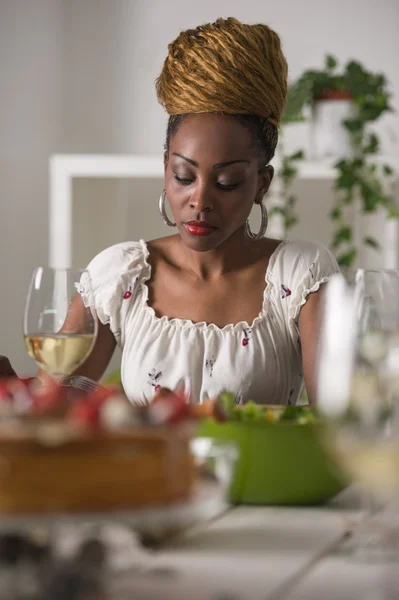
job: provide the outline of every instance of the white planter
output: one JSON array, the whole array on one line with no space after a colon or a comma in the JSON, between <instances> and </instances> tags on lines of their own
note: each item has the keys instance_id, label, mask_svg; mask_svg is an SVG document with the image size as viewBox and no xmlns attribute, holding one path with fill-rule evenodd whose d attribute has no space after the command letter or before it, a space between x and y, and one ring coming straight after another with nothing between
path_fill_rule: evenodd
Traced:
<instances>
[{"instance_id":1,"label":"white planter","mask_svg":"<svg viewBox=\"0 0 399 600\"><path fill-rule=\"evenodd\" d=\"M311 160L319 161L329 159L339 159L351 153L351 144L350 135L342 123L342 121L349 118L353 115L353 106L351 101L347 99L323 99L315 101L312 113L312 117L310 131L310 154Z\"/></svg>"}]
</instances>

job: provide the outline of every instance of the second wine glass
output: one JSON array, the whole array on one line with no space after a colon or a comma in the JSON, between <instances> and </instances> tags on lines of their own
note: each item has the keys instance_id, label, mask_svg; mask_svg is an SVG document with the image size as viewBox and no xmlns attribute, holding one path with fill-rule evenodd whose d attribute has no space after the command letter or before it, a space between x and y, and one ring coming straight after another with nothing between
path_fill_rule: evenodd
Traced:
<instances>
[{"instance_id":1,"label":"second wine glass","mask_svg":"<svg viewBox=\"0 0 399 600\"><path fill-rule=\"evenodd\" d=\"M399 401L399 272L392 271L360 269L346 274L346 281L338 276L328 284L325 296L325 308L322 321L320 344L318 395L319 408L329 425L324 442L335 459L361 487L364 512L363 524L345 548L366 559L396 554L397 533L392 527L386 528L380 519L372 518L374 507L380 507L392 501L399 494L399 429L398 425Z\"/></svg>"}]
</instances>

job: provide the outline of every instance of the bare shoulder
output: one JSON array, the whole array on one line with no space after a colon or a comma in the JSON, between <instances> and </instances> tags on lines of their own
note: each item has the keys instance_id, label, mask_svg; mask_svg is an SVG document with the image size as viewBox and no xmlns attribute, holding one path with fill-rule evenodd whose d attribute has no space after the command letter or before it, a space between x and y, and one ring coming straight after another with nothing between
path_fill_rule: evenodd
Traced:
<instances>
[{"instance_id":1,"label":"bare shoulder","mask_svg":"<svg viewBox=\"0 0 399 600\"><path fill-rule=\"evenodd\" d=\"M274 239L270 238L263 238L254 242L253 249L254 253L260 258L258 259L268 262L272 256L281 244L283 240Z\"/></svg>"},{"instance_id":2,"label":"bare shoulder","mask_svg":"<svg viewBox=\"0 0 399 600\"><path fill-rule=\"evenodd\" d=\"M270 257L277 249L281 244L284 240L269 238L264 238L266 254Z\"/></svg>"},{"instance_id":3,"label":"bare shoulder","mask_svg":"<svg viewBox=\"0 0 399 600\"><path fill-rule=\"evenodd\" d=\"M149 254L149 260L152 265L155 266L161 262L173 263L176 250L178 243L180 238L178 234L164 237L151 240L147 242L147 246Z\"/></svg>"}]
</instances>

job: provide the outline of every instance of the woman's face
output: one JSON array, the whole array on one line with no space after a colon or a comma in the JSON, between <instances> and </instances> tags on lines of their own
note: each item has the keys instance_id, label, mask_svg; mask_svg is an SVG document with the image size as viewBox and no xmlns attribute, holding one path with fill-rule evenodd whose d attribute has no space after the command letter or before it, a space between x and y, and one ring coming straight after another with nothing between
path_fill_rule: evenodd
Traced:
<instances>
[{"instance_id":1,"label":"woman's face","mask_svg":"<svg viewBox=\"0 0 399 600\"><path fill-rule=\"evenodd\" d=\"M172 213L182 239L187 246L196 251L207 251L218 247L235 234L239 236L244 235L245 222L251 211L254 202L260 203L270 184L273 174L272 167L261 168L260 156L254 147L250 132L236 119L231 117L205 113L187 117L180 125L170 142L169 152L165 157L165 187Z\"/></svg>"}]
</instances>

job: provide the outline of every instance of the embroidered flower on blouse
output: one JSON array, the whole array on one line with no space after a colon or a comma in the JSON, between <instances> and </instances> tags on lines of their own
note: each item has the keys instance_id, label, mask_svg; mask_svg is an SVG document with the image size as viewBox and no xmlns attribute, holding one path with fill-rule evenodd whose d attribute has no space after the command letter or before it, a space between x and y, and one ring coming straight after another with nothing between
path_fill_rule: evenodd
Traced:
<instances>
[{"instance_id":1,"label":"embroidered flower on blouse","mask_svg":"<svg viewBox=\"0 0 399 600\"><path fill-rule=\"evenodd\" d=\"M153 368L149 374L148 372L149 381L148 379L148 384L152 386L156 392L157 391L161 388L160 382L159 384L161 378L163 374L162 371L158 371L157 369Z\"/></svg>"},{"instance_id":2,"label":"embroidered flower on blouse","mask_svg":"<svg viewBox=\"0 0 399 600\"><path fill-rule=\"evenodd\" d=\"M281 294L281 298L285 298L290 296L292 292L291 291L286 285L281 284L281 291L280 289Z\"/></svg>"},{"instance_id":3,"label":"embroidered flower on blouse","mask_svg":"<svg viewBox=\"0 0 399 600\"><path fill-rule=\"evenodd\" d=\"M138 277L136 277L136 278L134 281L128 288L125 292L122 298L126 300L131 298L133 289L134 286L137 281Z\"/></svg>"},{"instance_id":4,"label":"embroidered flower on blouse","mask_svg":"<svg viewBox=\"0 0 399 600\"><path fill-rule=\"evenodd\" d=\"M212 377L214 365L216 361L215 357L213 355L212 358L208 359L206 359L205 364L205 366L209 374L209 377Z\"/></svg>"},{"instance_id":5,"label":"embroidered flower on blouse","mask_svg":"<svg viewBox=\"0 0 399 600\"><path fill-rule=\"evenodd\" d=\"M243 335L242 344L244 347L248 345L252 332L252 328L244 328L243 331Z\"/></svg>"}]
</instances>

